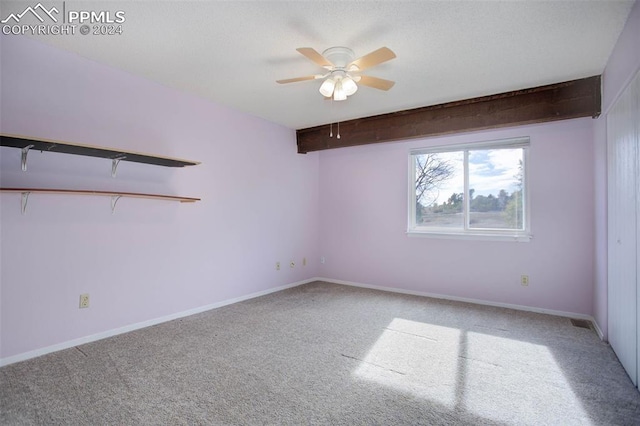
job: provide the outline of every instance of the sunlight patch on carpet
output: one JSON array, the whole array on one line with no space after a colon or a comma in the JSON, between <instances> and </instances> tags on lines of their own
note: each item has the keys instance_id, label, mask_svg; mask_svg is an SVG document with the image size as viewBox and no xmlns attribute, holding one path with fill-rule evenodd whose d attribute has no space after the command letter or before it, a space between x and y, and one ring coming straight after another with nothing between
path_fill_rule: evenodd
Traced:
<instances>
[{"instance_id":1,"label":"sunlight patch on carpet","mask_svg":"<svg viewBox=\"0 0 640 426\"><path fill-rule=\"evenodd\" d=\"M525 423L531 419L540 418L541 411L547 411L551 419L558 410L578 424L591 424L590 419L549 349L545 346L530 342L494 335L395 318L383 331L365 357L361 359L354 375L420 398L427 399L450 409L462 410L491 421Z\"/></svg>"},{"instance_id":2,"label":"sunlight patch on carpet","mask_svg":"<svg viewBox=\"0 0 640 426\"><path fill-rule=\"evenodd\" d=\"M464 362L460 362L460 404L467 410L482 417L501 422L522 422L539 417L542 410L556 418L553 412L562 412L565 419L569 418L574 420L576 424L591 424L589 417L548 347L530 342L475 332L466 332L466 338L459 356Z\"/></svg>"},{"instance_id":3,"label":"sunlight patch on carpet","mask_svg":"<svg viewBox=\"0 0 640 426\"><path fill-rule=\"evenodd\" d=\"M432 400L453 409L456 402L457 359L453 359L449 354L458 352L460 330L453 328L421 323L395 317L384 330L355 372L356 376L382 384L413 395Z\"/></svg>"}]
</instances>

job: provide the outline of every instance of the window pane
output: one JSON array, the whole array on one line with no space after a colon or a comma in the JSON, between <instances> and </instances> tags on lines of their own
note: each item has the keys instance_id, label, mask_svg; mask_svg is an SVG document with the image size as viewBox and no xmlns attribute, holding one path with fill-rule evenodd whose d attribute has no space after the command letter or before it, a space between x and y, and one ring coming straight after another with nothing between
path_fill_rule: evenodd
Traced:
<instances>
[{"instance_id":1,"label":"window pane","mask_svg":"<svg viewBox=\"0 0 640 426\"><path fill-rule=\"evenodd\" d=\"M414 156L416 197L416 226L421 227L444 228L464 228L463 205L464 183L464 172L463 163L465 154L461 151L455 152L422 154Z\"/></svg>"},{"instance_id":2,"label":"window pane","mask_svg":"<svg viewBox=\"0 0 640 426\"><path fill-rule=\"evenodd\" d=\"M524 150L520 148L505 149L469 150L469 156L469 228L476 229L503 229L520 230L524 229L523 220L523 160Z\"/></svg>"}]
</instances>

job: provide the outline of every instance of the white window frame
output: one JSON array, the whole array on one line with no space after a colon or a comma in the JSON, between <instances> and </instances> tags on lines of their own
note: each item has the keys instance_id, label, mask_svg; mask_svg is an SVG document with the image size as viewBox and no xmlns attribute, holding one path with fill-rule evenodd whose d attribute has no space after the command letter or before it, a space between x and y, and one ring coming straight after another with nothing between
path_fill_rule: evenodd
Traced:
<instances>
[{"instance_id":1,"label":"white window frame","mask_svg":"<svg viewBox=\"0 0 640 426\"><path fill-rule=\"evenodd\" d=\"M408 162L409 166L408 181L408 222L407 235L413 237L426 237L483 240L508 241L528 242L532 238L531 229L529 172L529 159L530 137L520 137L509 139L425 148L409 150ZM469 150L507 149L510 148L523 148L523 216L524 230L469 228L469 177L468 168ZM415 173L416 169L414 156L417 155L461 151L464 155L464 200L463 205L464 227L459 229L430 227L421 227L416 225L416 207Z\"/></svg>"}]
</instances>

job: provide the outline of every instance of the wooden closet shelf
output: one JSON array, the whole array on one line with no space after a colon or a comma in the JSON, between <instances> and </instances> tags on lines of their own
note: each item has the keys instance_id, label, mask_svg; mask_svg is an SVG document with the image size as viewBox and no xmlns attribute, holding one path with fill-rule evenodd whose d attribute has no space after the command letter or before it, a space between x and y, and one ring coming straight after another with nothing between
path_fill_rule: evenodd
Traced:
<instances>
[{"instance_id":1,"label":"wooden closet shelf","mask_svg":"<svg viewBox=\"0 0 640 426\"><path fill-rule=\"evenodd\" d=\"M162 200L173 201L177 201L183 203L190 203L200 201L200 198L185 197L157 194L135 193L128 192L106 191L82 190L52 189L32 188L0 188L0 192L13 193L35 193L50 194L73 195L98 196L123 197L130 198L141 198Z\"/></svg>"},{"instance_id":2,"label":"wooden closet shelf","mask_svg":"<svg viewBox=\"0 0 640 426\"><path fill-rule=\"evenodd\" d=\"M175 158L159 156L131 151L111 149L88 145L72 143L46 139L32 138L24 136L5 134L0 134L0 146L4 146L17 148L25 150L32 149L42 151L63 153L103 158L120 161L128 161L170 167L181 167L201 164L198 162Z\"/></svg>"}]
</instances>

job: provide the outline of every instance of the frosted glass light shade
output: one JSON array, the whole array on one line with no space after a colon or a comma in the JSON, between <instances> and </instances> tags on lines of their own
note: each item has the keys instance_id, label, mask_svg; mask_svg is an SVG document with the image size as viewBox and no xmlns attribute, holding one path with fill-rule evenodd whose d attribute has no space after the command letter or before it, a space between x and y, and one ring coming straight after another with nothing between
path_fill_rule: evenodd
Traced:
<instances>
[{"instance_id":1,"label":"frosted glass light shade","mask_svg":"<svg viewBox=\"0 0 640 426\"><path fill-rule=\"evenodd\" d=\"M334 91L333 96L334 101L339 101L346 100L347 97L346 93L343 88L342 84L342 80L340 80L336 83Z\"/></svg>"},{"instance_id":2,"label":"frosted glass light shade","mask_svg":"<svg viewBox=\"0 0 640 426\"><path fill-rule=\"evenodd\" d=\"M323 96L327 97L331 97L334 91L335 83L335 81L331 78L327 78L322 84L319 89L319 91Z\"/></svg>"},{"instance_id":3,"label":"frosted glass light shade","mask_svg":"<svg viewBox=\"0 0 640 426\"><path fill-rule=\"evenodd\" d=\"M358 89L358 88L354 80L349 77L344 77L341 81L342 88L347 96L350 96L354 94Z\"/></svg>"}]
</instances>

